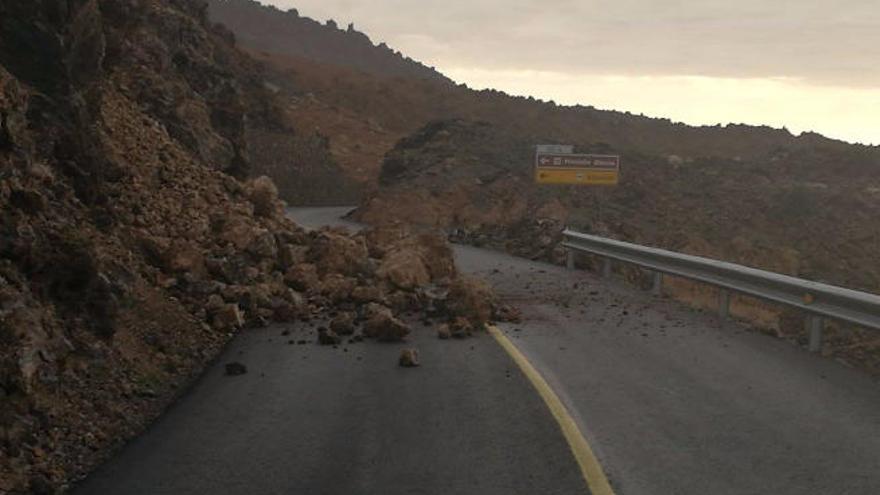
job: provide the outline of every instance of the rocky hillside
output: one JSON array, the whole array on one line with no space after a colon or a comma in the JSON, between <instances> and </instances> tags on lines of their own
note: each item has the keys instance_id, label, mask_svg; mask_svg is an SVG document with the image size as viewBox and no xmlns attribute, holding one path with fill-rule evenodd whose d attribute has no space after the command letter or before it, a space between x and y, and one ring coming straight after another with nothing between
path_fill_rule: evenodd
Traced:
<instances>
[{"instance_id":1,"label":"rocky hillside","mask_svg":"<svg viewBox=\"0 0 880 495\"><path fill-rule=\"evenodd\" d=\"M682 159L587 141L574 142L580 152L614 153L623 155L621 184L615 187L539 186L533 180L534 143L571 142L555 133L519 134L489 123L456 120L434 122L399 142L383 161L379 191L366 199L356 216L369 223L400 222L444 228L459 241L492 246L523 256L562 262L564 254L558 244L562 228L567 225L585 232L719 259L880 294L880 174L880 159L875 149L852 146L844 149L813 136L801 136L798 148L777 151L772 157L729 159L721 157ZM714 305L714 299L703 289L687 288L683 295ZM874 363L880 366L880 344L874 337ZM780 328L773 317L767 324Z\"/></svg>"},{"instance_id":2,"label":"rocky hillside","mask_svg":"<svg viewBox=\"0 0 880 495\"><path fill-rule=\"evenodd\" d=\"M64 490L155 417L240 328L292 321L336 321L316 334L316 342L337 343L348 333L385 340L404 339L409 327L395 316L400 311L427 310L462 327L482 324L492 311L477 300L479 285L458 278L443 237L385 229L353 236L337 231L306 232L286 219L273 182L265 177L249 179L257 155L266 145L277 145L296 155L312 152L287 131L294 125L261 66L235 48L231 33L208 22L205 3L194 0L6 0L0 3L0 493L56 493Z\"/></svg>"},{"instance_id":3,"label":"rocky hillside","mask_svg":"<svg viewBox=\"0 0 880 495\"><path fill-rule=\"evenodd\" d=\"M243 44L256 51L262 51L344 67L348 67L371 74L386 76L397 76L430 80L444 84L451 82L440 73L393 50L384 43L375 45L367 35L355 29L352 24L343 29L330 19L324 25L307 17L300 16L296 9L282 11L271 5L265 5L253 0L209 0L210 16L215 20L227 26L239 35Z\"/></svg>"},{"instance_id":4,"label":"rocky hillside","mask_svg":"<svg viewBox=\"0 0 880 495\"><path fill-rule=\"evenodd\" d=\"M616 238L718 257L755 266L862 289L880 291L880 264L873 256L880 246L880 178L872 170L880 170L880 160L872 149L853 147L848 155L831 152L820 144L796 152L782 153L769 160L696 159L680 160L592 142L577 142L577 151L622 154L622 183L616 187L543 186L533 183L534 143L560 142L558 136L514 134L488 123L455 120L435 122L399 142L386 157L380 177L381 189L365 202L359 217L379 224L389 218L453 229L488 240L497 234L510 240L512 250L531 256L550 257L546 241L518 240L517 229L527 224L551 221L558 228L565 224Z\"/></svg>"}]
</instances>

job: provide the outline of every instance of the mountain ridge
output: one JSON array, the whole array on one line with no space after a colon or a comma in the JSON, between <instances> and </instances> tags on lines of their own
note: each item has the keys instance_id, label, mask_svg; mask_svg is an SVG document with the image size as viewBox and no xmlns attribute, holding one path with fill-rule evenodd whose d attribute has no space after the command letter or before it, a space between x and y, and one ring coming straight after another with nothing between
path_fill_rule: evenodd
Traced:
<instances>
[{"instance_id":1,"label":"mountain ridge","mask_svg":"<svg viewBox=\"0 0 880 495\"><path fill-rule=\"evenodd\" d=\"M223 23L239 35L241 43L256 51L267 50L285 55L321 61L325 63L349 67L379 75L402 76L428 79L443 83L452 82L435 69L415 61L392 49L385 43L374 44L367 35L355 29L353 23L343 30L332 19L323 24L308 17L300 16L296 9L283 11L273 6L250 0L209 0L209 14L217 22ZM298 39L300 43L286 43L291 39Z\"/></svg>"},{"instance_id":2,"label":"mountain ridge","mask_svg":"<svg viewBox=\"0 0 880 495\"><path fill-rule=\"evenodd\" d=\"M438 83L429 79L383 74L378 70L365 72L355 67L285 55L283 46L304 40L292 34L282 38L265 38L257 45L248 45L263 35L246 23L239 23L235 29L244 47L269 64L277 67L295 82L301 96L293 112L316 127L329 130L331 152L354 177L368 189L374 187L380 172L382 158L398 140L416 131L430 121L456 118L490 122L512 132L542 136L550 142L574 143L603 142L624 152L647 153L687 162L709 157L737 161L760 160L775 168L784 167L795 173L811 174L811 164L800 165L790 157L794 155L828 155L823 166L832 166L855 177L870 175L880 167L880 147L847 143L810 132L793 135L786 129L740 124L692 126L662 118L647 117L613 110L600 110L588 105L562 106L528 97L512 96L497 90L472 90L461 84ZM264 7L250 0L233 0L239 5L247 5L280 23L301 21L270 7ZM210 0L215 4L224 0Z\"/></svg>"}]
</instances>

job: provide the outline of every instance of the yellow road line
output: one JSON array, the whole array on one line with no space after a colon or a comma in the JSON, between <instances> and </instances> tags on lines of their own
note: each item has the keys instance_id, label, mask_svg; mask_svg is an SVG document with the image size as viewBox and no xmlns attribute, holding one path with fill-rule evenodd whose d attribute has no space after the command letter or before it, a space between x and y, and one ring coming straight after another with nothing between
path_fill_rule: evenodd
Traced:
<instances>
[{"instance_id":1,"label":"yellow road line","mask_svg":"<svg viewBox=\"0 0 880 495\"><path fill-rule=\"evenodd\" d=\"M540 395L556 420L579 466L592 495L614 495L614 492L599 462L579 428L561 401L541 375L511 341L497 327L489 325L487 330L507 352L520 368Z\"/></svg>"}]
</instances>

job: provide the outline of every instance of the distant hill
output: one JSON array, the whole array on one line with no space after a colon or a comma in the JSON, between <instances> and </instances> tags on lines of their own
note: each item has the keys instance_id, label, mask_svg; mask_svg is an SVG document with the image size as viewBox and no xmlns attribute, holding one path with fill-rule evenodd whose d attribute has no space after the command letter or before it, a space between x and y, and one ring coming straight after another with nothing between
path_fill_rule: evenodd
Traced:
<instances>
[{"instance_id":1,"label":"distant hill","mask_svg":"<svg viewBox=\"0 0 880 495\"><path fill-rule=\"evenodd\" d=\"M370 38L350 25L345 29L340 29L332 19L324 25L307 17L301 17L296 9L282 11L273 6L265 6L254 0L209 0L209 14L213 20L224 24L234 31L243 45L255 50L302 58L354 69L377 75L410 77L446 83L452 82L434 69L406 57L382 43L374 45Z\"/></svg>"}]
</instances>

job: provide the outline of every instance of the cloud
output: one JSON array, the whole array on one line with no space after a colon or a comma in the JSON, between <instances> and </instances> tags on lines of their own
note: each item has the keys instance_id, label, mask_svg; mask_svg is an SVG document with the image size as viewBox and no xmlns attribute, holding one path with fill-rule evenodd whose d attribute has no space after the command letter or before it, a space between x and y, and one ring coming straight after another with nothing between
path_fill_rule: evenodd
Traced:
<instances>
[{"instance_id":1,"label":"cloud","mask_svg":"<svg viewBox=\"0 0 880 495\"><path fill-rule=\"evenodd\" d=\"M333 18L342 23L353 22L376 39L384 40L414 58L439 67L466 66L504 70L539 70L575 73L670 76L681 75L732 78L793 78L812 84L880 88L880 12L874 0L737 0L607 0L372 0L368 2L348 0L271 0L281 8L297 7L302 14L322 19Z\"/></svg>"}]
</instances>

